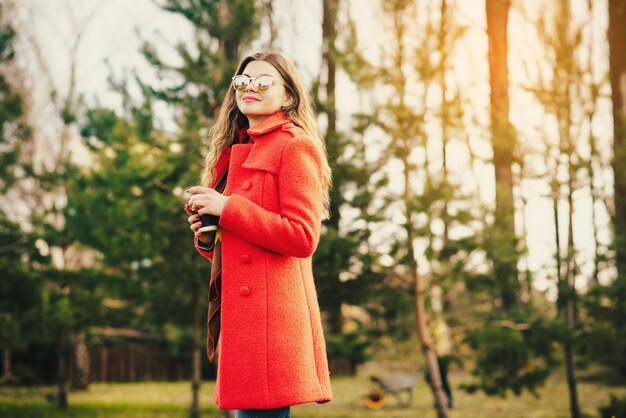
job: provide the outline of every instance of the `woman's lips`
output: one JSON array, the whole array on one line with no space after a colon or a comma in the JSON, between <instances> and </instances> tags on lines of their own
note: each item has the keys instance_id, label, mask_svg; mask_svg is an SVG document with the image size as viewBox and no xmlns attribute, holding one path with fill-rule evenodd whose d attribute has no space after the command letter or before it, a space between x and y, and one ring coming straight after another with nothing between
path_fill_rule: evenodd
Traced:
<instances>
[{"instance_id":1,"label":"woman's lips","mask_svg":"<svg viewBox=\"0 0 626 418\"><path fill-rule=\"evenodd\" d=\"M251 96L244 96L242 100L247 103L251 102L255 102L260 100L256 98Z\"/></svg>"}]
</instances>

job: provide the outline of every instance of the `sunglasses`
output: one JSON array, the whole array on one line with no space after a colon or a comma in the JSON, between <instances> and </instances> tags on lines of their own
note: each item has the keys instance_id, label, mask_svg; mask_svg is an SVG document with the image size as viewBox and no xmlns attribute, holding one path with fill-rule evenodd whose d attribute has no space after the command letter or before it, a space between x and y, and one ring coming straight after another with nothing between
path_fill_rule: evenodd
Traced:
<instances>
[{"instance_id":1,"label":"sunglasses","mask_svg":"<svg viewBox=\"0 0 626 418\"><path fill-rule=\"evenodd\" d=\"M268 91L275 81L285 84L269 75L261 75L253 78L243 75L237 75L232 77L232 81L233 87L236 91L241 92L245 91L248 86L252 81L254 87L257 91L262 92Z\"/></svg>"}]
</instances>

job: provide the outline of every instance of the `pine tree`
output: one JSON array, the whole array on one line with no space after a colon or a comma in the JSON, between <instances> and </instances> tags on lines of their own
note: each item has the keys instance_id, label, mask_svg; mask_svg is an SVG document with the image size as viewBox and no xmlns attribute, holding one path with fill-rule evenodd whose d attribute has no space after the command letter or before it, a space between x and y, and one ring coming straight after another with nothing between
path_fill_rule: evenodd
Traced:
<instances>
[{"instance_id":1,"label":"pine tree","mask_svg":"<svg viewBox=\"0 0 626 418\"><path fill-rule=\"evenodd\" d=\"M466 227L481 224L474 234L450 244L437 259L439 264L445 266L447 259L457 259L448 269L465 285L462 292L457 292L456 302L463 311L461 322L466 328L465 341L474 351L476 359L472 373L479 379L463 387L471 391L480 389L487 394L504 396L509 390L518 395L525 389L534 393L545 380L556 363L556 354L550 344L543 344L540 339L548 336L554 339L554 332L560 330L555 324L542 318L543 312L530 304L523 302L517 264L523 253L516 235L514 222L515 206L514 184L523 181L513 173L515 164L522 165L517 156L518 151L514 129L509 120L508 73L506 56L507 42L508 2L491 2L487 1L487 37L489 44L489 60L491 95L490 110L492 158L485 162L495 167L496 201L493 211L486 202L481 202L480 178L476 179L476 197L471 203L473 209L457 215L456 223ZM463 263L473 260L474 256L486 257L491 267L485 271L464 268ZM465 142L470 159L470 167L474 167L476 157L468 135ZM437 204L425 208L424 213L435 214L435 218L446 219L446 212L438 214ZM457 205L469 202L457 194L449 192L448 199ZM458 116L449 119L452 126L459 126L463 113L457 111ZM527 271L528 297L532 291L532 278ZM425 193L420 202L425 205L432 193ZM460 97L450 103L463 102L464 98ZM441 111L444 117L449 111ZM442 16L446 12L442 6ZM440 80L439 85L446 86Z\"/></svg>"},{"instance_id":2,"label":"pine tree","mask_svg":"<svg viewBox=\"0 0 626 418\"><path fill-rule=\"evenodd\" d=\"M354 37L346 42L348 54L341 59L345 69L361 90L366 89L375 93L371 111L358 116L363 131L375 129L386 138L381 155L378 159L378 174L383 173L393 165L401 171L395 178L386 173L377 185L376 195L385 197L384 209L379 212L383 218L396 220L399 225L398 238L389 242L394 265L387 274L389 283L411 295L415 319L413 323L430 377L429 382L435 399L438 416L447 416L447 401L441 386L439 370L426 322L426 301L431 285L437 284L450 290L464 274L464 260L476 247L471 238L452 239L449 231L470 221L472 215L456 204L464 199L448 175L447 148L456 132L452 125L459 126L461 102L457 91L453 90L442 73L449 71L448 57L464 30L451 24L446 6L442 4L438 28L433 22L433 8L425 6L420 10L418 21L415 1L382 1L380 14L385 44L375 65L364 58ZM430 157L429 136L426 126L428 120L440 121L445 138L441 139L441 165ZM427 105L428 98L441 92L441 111ZM429 273L427 278L418 273L418 257L425 259ZM439 223L445 225L443 233L433 233L433 225ZM424 254L418 254L416 248L418 242L425 246ZM424 155L424 163L416 162L416 155ZM438 50L437 58L433 58L433 50ZM416 38L418 47L411 46ZM395 297L396 305L402 298ZM458 259L453 264L449 259Z\"/></svg>"},{"instance_id":3,"label":"pine tree","mask_svg":"<svg viewBox=\"0 0 626 418\"><path fill-rule=\"evenodd\" d=\"M378 255L368 243L370 231L370 223L375 218L367 213L372 210L373 194L370 189L369 180L374 171L365 158L365 149L358 134L339 130L338 125L338 113L336 101L336 76L342 69L342 62L345 56L336 46L347 35L339 20L346 19L348 4L337 0L324 0L323 5L322 33L323 37L322 58L322 71L313 88L318 108L326 123L325 137L333 178L331 193L330 217L325 221L320 243L314 255L315 273L321 309L326 315L329 334L327 341L331 372L355 373L357 364L366 360L365 350L372 340L365 335L371 331L351 318L343 318L342 306L348 305L364 307L376 293L376 288L380 282L381 273L373 270ZM347 221L344 214L347 208L359 213L353 216L365 222L357 226ZM355 325L355 330L345 331Z\"/></svg>"},{"instance_id":4,"label":"pine tree","mask_svg":"<svg viewBox=\"0 0 626 418\"><path fill-rule=\"evenodd\" d=\"M22 148L31 138L30 130L24 121L23 103L22 96L9 79L16 52L14 46L15 30L10 24L3 4L0 4L0 203L0 278L0 346L3 361L2 365L3 373L0 377L0 384L19 381L20 376L13 374L12 354L18 349L24 348L32 339L33 333L29 331L34 325L41 306L38 294L41 289L41 282L32 267L35 256L30 254L29 250L33 245L33 236L12 219L15 214L11 213L15 206L7 194L26 173L21 154Z\"/></svg>"},{"instance_id":5,"label":"pine tree","mask_svg":"<svg viewBox=\"0 0 626 418\"><path fill-rule=\"evenodd\" d=\"M540 80L532 90L546 112L554 117L557 135L555 140L546 146L547 165L549 169L549 181L554 214L556 250L555 255L555 275L558 292L557 311L567 331L560 340L565 350L565 360L571 415L576 418L581 414L578 399L574 357L576 345L581 343L585 337L580 338L581 296L577 294L576 279L581 276L574 236L577 231L574 222L575 203L573 194L580 189L586 189L581 173L587 172L581 150L585 145L578 133L582 131L582 126L593 118L579 113L579 109L595 107L593 94L586 96L582 92L594 88L592 69L582 62L580 52L584 46L583 32L586 24L574 24L569 0L562 0L541 17L538 24L539 34L553 71L546 79ZM564 243L558 227L564 218L568 224ZM595 286L596 281L593 276L587 279L590 286ZM562 214L560 209L565 201L568 213ZM590 176L589 180L592 197L594 178ZM589 321L589 316L585 313L585 321ZM545 15L553 16L550 20Z\"/></svg>"}]
</instances>

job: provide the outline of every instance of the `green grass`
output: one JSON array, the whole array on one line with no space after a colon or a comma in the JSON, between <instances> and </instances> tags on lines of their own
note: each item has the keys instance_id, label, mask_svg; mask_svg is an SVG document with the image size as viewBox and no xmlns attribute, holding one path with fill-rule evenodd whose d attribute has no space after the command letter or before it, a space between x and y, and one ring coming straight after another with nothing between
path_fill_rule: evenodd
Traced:
<instances>
[{"instance_id":1,"label":"green grass","mask_svg":"<svg viewBox=\"0 0 626 418\"><path fill-rule=\"evenodd\" d=\"M91 384L87 392L72 392L69 396L70 407L65 411L59 410L45 399L46 394L54 393L54 387L0 387L0 418L187 418L191 396L191 391L189 382L154 382L150 383L109 384ZM451 418L469 417L474 418L562 418L569 417L567 386L562 374L555 374L541 390L539 399L527 393L520 397L510 396L505 399L487 397L481 394L467 394L458 389L454 390L456 408L449 413ZM380 411L370 411L363 406L362 397L370 387L367 376L333 378L332 384L335 399L332 403L323 405L310 404L294 407L291 414L295 418L347 418L351 417L368 418L396 418L413 417L434 418L431 395L423 380L419 382L414 392L412 405L409 410L398 407L394 398L390 397L386 406ZM608 387L596 381L580 381L578 388L581 409L586 416L596 417L598 408L608 402L610 393L626 397L626 387ZM202 418L223 417L212 402L214 382L204 382L201 389ZM453 387L470 379L466 374L454 373L450 376Z\"/></svg>"},{"instance_id":2,"label":"green grass","mask_svg":"<svg viewBox=\"0 0 626 418\"><path fill-rule=\"evenodd\" d=\"M141 418L145 417L170 418L187 416L191 399L191 388L188 382L150 382L148 383L114 383L110 384L96 383L90 385L88 391L73 392L69 394L69 408L65 411L60 410L45 399L45 395L54 393L56 389L52 387L18 388L0 388L0 418L59 418L63 417L90 418ZM212 401L211 396L214 385L211 381L202 385L200 402L203 417L217 417L221 415Z\"/></svg>"}]
</instances>

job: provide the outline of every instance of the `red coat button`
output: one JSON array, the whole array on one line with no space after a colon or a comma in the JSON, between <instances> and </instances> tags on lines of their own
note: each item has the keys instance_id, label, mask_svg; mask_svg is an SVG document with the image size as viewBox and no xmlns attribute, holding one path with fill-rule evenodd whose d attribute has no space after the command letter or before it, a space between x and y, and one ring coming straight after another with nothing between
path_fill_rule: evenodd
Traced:
<instances>
[{"instance_id":1,"label":"red coat button","mask_svg":"<svg viewBox=\"0 0 626 418\"><path fill-rule=\"evenodd\" d=\"M245 190L249 190L251 186L251 182L247 180L243 182L242 187Z\"/></svg>"},{"instance_id":2,"label":"red coat button","mask_svg":"<svg viewBox=\"0 0 626 418\"><path fill-rule=\"evenodd\" d=\"M247 255L242 255L240 259L241 259L241 261L245 264L249 264L251 261L250 257Z\"/></svg>"},{"instance_id":3,"label":"red coat button","mask_svg":"<svg viewBox=\"0 0 626 418\"><path fill-rule=\"evenodd\" d=\"M250 293L250 289L246 286L242 286L239 292L241 296L248 296Z\"/></svg>"}]
</instances>

